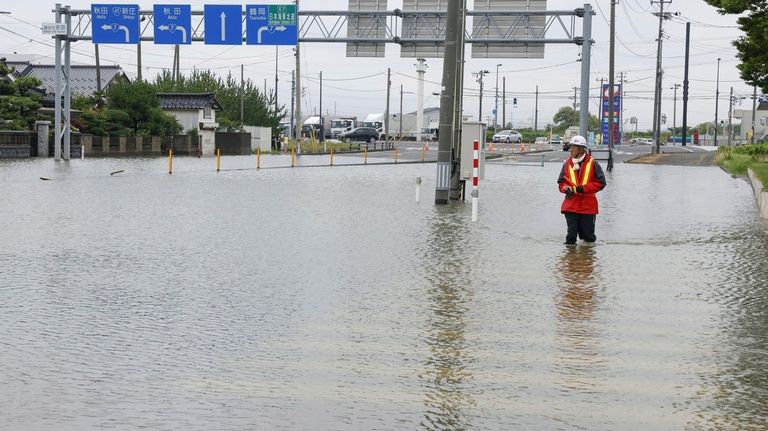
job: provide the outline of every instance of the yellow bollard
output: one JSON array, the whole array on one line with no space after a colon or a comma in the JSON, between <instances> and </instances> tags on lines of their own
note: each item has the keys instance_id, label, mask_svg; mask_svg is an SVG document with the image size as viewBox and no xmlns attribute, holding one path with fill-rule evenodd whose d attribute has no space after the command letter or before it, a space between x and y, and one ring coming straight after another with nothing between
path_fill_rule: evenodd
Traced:
<instances>
[{"instance_id":1,"label":"yellow bollard","mask_svg":"<svg viewBox=\"0 0 768 431\"><path fill-rule=\"evenodd\" d=\"M220 171L221 163L220 149L217 149L216 164L216 171L218 172Z\"/></svg>"},{"instance_id":2,"label":"yellow bollard","mask_svg":"<svg viewBox=\"0 0 768 431\"><path fill-rule=\"evenodd\" d=\"M333 150L333 146L331 146L330 149L330 166L333 166L333 154L334 156Z\"/></svg>"},{"instance_id":3,"label":"yellow bollard","mask_svg":"<svg viewBox=\"0 0 768 431\"><path fill-rule=\"evenodd\" d=\"M260 169L260 148L257 148L257 169Z\"/></svg>"},{"instance_id":4,"label":"yellow bollard","mask_svg":"<svg viewBox=\"0 0 768 431\"><path fill-rule=\"evenodd\" d=\"M492 155L494 151L494 148L493 143L490 143L489 150L489 151Z\"/></svg>"},{"instance_id":5,"label":"yellow bollard","mask_svg":"<svg viewBox=\"0 0 768 431\"><path fill-rule=\"evenodd\" d=\"M169 175L172 174L173 168L173 154L172 149L169 149L168 158L169 156L168 163L168 171Z\"/></svg>"},{"instance_id":6,"label":"yellow bollard","mask_svg":"<svg viewBox=\"0 0 768 431\"><path fill-rule=\"evenodd\" d=\"M424 161L425 159L425 145L422 145L421 154L421 161Z\"/></svg>"},{"instance_id":7,"label":"yellow bollard","mask_svg":"<svg viewBox=\"0 0 768 431\"><path fill-rule=\"evenodd\" d=\"M364 153L364 164L367 165L368 154L368 150L367 145L366 145Z\"/></svg>"},{"instance_id":8,"label":"yellow bollard","mask_svg":"<svg viewBox=\"0 0 768 431\"><path fill-rule=\"evenodd\" d=\"M396 165L398 158L398 150L396 145L394 148L394 162Z\"/></svg>"},{"instance_id":9,"label":"yellow bollard","mask_svg":"<svg viewBox=\"0 0 768 431\"><path fill-rule=\"evenodd\" d=\"M295 167L295 148L292 148L291 151L291 167Z\"/></svg>"}]
</instances>

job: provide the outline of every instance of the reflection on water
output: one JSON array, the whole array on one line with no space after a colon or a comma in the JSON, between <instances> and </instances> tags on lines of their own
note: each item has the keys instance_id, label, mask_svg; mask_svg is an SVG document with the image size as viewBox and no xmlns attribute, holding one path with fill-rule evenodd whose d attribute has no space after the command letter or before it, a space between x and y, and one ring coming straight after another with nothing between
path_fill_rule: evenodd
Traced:
<instances>
[{"instance_id":1,"label":"reflection on water","mask_svg":"<svg viewBox=\"0 0 768 431\"><path fill-rule=\"evenodd\" d=\"M230 430L518 430L763 430L768 418L768 225L758 220L751 186L716 169L617 165L601 198L600 246L566 248L562 244L561 197L552 186L561 165L530 166L488 165L481 195L480 220L472 224L469 205L434 207L428 198L434 187L434 165L414 165L255 170L253 156L225 158L225 170L216 175L213 159L180 158L171 177L164 159L96 159L57 164L50 160L0 162L0 221L0 420L2 431L107 429ZM422 203L413 202L413 183L422 176ZM287 165L289 159L262 157L263 166ZM323 161L303 155L303 163Z\"/></svg>"},{"instance_id":2,"label":"reflection on water","mask_svg":"<svg viewBox=\"0 0 768 431\"><path fill-rule=\"evenodd\" d=\"M425 371L419 375L425 386L424 402L425 408L424 420L420 423L426 430L448 430L469 429L466 409L474 403L467 391L472 379L470 368L473 359L467 345L465 316L471 296L471 267L473 263L473 253L469 241L464 241L467 236L466 219L453 208L436 208L437 214L429 228L424 266L429 284L426 288L429 304L426 339L430 355L425 362Z\"/></svg>"},{"instance_id":3,"label":"reflection on water","mask_svg":"<svg viewBox=\"0 0 768 431\"><path fill-rule=\"evenodd\" d=\"M596 246L588 245L566 246L555 270L560 286L560 290L556 305L557 310L556 339L558 348L555 358L556 372L563 390L586 391L594 390L600 375L602 359L599 348L601 338L599 324L594 317L598 307L599 274L595 274L598 268Z\"/></svg>"}]
</instances>

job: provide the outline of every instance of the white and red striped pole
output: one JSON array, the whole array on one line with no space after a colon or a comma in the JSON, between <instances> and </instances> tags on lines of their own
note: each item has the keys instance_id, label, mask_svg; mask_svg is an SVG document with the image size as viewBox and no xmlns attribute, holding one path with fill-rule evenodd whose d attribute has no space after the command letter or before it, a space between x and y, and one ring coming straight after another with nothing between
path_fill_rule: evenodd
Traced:
<instances>
[{"instance_id":1,"label":"white and red striped pole","mask_svg":"<svg viewBox=\"0 0 768 431\"><path fill-rule=\"evenodd\" d=\"M473 144L473 183L471 195L472 199L472 221L475 222L478 220L478 196L479 174L479 141L474 139Z\"/></svg>"}]
</instances>

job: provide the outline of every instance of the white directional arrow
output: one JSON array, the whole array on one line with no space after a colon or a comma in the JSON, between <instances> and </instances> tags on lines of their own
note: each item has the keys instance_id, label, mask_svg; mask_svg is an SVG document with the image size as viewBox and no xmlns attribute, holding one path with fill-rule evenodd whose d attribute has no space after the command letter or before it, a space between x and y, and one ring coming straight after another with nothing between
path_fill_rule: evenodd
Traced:
<instances>
[{"instance_id":1,"label":"white directional arrow","mask_svg":"<svg viewBox=\"0 0 768 431\"><path fill-rule=\"evenodd\" d=\"M279 31L281 32L286 30L287 28L281 25L281 26L274 27L268 26L263 26L258 29L257 34L257 44L261 44L262 42L262 32L266 30L267 30L271 33L274 33L274 31Z\"/></svg>"},{"instance_id":2,"label":"white directional arrow","mask_svg":"<svg viewBox=\"0 0 768 431\"><path fill-rule=\"evenodd\" d=\"M101 26L101 29L107 31L112 29L115 33L119 30L123 31L125 35L125 41L126 43L130 43L130 39L129 30L126 26L115 24L105 24Z\"/></svg>"},{"instance_id":3,"label":"white directional arrow","mask_svg":"<svg viewBox=\"0 0 768 431\"><path fill-rule=\"evenodd\" d=\"M179 25L172 26L164 25L160 25L159 27L158 25L158 30L164 31L168 31L172 33L176 31L178 31L182 33L182 43L186 43L187 41L187 32L185 28L186 27L178 26Z\"/></svg>"},{"instance_id":4,"label":"white directional arrow","mask_svg":"<svg viewBox=\"0 0 768 431\"><path fill-rule=\"evenodd\" d=\"M226 39L226 15L224 11L223 10L220 16L221 20L221 41L225 41Z\"/></svg>"}]
</instances>

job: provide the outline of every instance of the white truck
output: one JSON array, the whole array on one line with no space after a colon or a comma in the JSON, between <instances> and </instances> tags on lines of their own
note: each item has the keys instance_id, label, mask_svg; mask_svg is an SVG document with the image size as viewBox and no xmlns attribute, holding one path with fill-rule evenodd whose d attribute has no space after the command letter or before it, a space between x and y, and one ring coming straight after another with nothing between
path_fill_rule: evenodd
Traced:
<instances>
[{"instance_id":1,"label":"white truck","mask_svg":"<svg viewBox=\"0 0 768 431\"><path fill-rule=\"evenodd\" d=\"M334 118L331 122L331 138L338 139L344 133L350 132L357 127L357 117L341 117L339 118Z\"/></svg>"},{"instance_id":2,"label":"white truck","mask_svg":"<svg viewBox=\"0 0 768 431\"><path fill-rule=\"evenodd\" d=\"M385 114L368 114L365 119L361 124L360 127L365 127L372 128L376 129L379 133L379 138L383 139L385 135Z\"/></svg>"}]
</instances>

